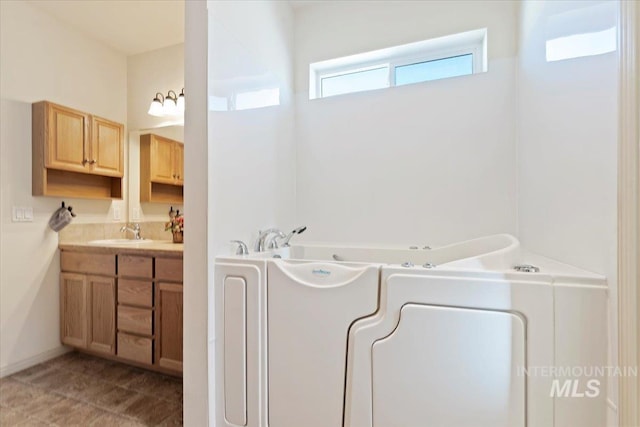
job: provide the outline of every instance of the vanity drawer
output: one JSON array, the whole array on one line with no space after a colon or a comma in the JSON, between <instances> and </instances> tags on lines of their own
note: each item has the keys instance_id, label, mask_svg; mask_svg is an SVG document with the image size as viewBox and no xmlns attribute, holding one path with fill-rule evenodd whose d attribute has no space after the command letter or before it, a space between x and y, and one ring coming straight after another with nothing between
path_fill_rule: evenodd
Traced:
<instances>
[{"instance_id":1,"label":"vanity drawer","mask_svg":"<svg viewBox=\"0 0 640 427\"><path fill-rule=\"evenodd\" d=\"M182 282L183 280L183 258L156 258L156 279L169 281Z\"/></svg>"},{"instance_id":2,"label":"vanity drawer","mask_svg":"<svg viewBox=\"0 0 640 427\"><path fill-rule=\"evenodd\" d=\"M130 255L118 255L118 275L121 276L147 278L153 278L153 260L151 257L147 257Z\"/></svg>"},{"instance_id":3,"label":"vanity drawer","mask_svg":"<svg viewBox=\"0 0 640 427\"><path fill-rule=\"evenodd\" d=\"M143 281L124 279L120 279L118 282L118 290L117 294L118 298L118 303L137 306L149 307L153 307L153 283L150 281Z\"/></svg>"},{"instance_id":4,"label":"vanity drawer","mask_svg":"<svg viewBox=\"0 0 640 427\"><path fill-rule=\"evenodd\" d=\"M153 342L151 338L145 338L127 334L125 333L118 333L117 340L117 355L123 358L142 363L149 364L153 364Z\"/></svg>"},{"instance_id":5,"label":"vanity drawer","mask_svg":"<svg viewBox=\"0 0 640 427\"><path fill-rule=\"evenodd\" d=\"M86 253L76 252L62 251L60 261L61 271L66 272L76 272L110 276L115 276L115 256L107 254Z\"/></svg>"},{"instance_id":6,"label":"vanity drawer","mask_svg":"<svg viewBox=\"0 0 640 427\"><path fill-rule=\"evenodd\" d=\"M149 309L145 309L132 307L123 306L119 305L117 311L118 330L128 332L144 335L153 335L153 311Z\"/></svg>"}]
</instances>

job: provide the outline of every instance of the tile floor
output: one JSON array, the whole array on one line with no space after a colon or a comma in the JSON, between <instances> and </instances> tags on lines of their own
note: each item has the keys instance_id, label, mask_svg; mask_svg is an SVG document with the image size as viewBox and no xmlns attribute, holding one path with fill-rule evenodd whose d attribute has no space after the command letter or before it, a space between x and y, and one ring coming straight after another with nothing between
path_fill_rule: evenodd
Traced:
<instances>
[{"instance_id":1,"label":"tile floor","mask_svg":"<svg viewBox=\"0 0 640 427\"><path fill-rule=\"evenodd\" d=\"M104 427L129 426L182 426L182 380L75 352L72 352L4 378L0 379L0 426L61 426Z\"/></svg>"}]
</instances>

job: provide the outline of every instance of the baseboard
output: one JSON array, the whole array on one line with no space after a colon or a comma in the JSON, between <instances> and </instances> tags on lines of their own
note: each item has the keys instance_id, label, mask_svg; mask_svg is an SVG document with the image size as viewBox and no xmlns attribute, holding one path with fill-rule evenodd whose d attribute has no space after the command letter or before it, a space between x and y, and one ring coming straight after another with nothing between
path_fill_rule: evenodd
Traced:
<instances>
[{"instance_id":1,"label":"baseboard","mask_svg":"<svg viewBox=\"0 0 640 427\"><path fill-rule=\"evenodd\" d=\"M43 362L47 361L71 351L70 347L60 346L58 347L38 354L18 362L7 365L0 368L0 378L7 376Z\"/></svg>"}]
</instances>

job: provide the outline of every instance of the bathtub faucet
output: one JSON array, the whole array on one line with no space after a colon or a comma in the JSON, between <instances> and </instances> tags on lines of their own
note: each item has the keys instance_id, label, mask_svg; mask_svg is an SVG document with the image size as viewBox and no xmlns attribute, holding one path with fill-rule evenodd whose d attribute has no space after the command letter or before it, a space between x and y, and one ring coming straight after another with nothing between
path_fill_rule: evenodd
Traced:
<instances>
[{"instance_id":1,"label":"bathtub faucet","mask_svg":"<svg viewBox=\"0 0 640 427\"><path fill-rule=\"evenodd\" d=\"M255 244L254 250L257 252L262 252L266 249L276 249L278 246L276 240L278 238L284 239L286 236L283 232L276 228L271 228L264 231L259 231L259 234Z\"/></svg>"}]
</instances>

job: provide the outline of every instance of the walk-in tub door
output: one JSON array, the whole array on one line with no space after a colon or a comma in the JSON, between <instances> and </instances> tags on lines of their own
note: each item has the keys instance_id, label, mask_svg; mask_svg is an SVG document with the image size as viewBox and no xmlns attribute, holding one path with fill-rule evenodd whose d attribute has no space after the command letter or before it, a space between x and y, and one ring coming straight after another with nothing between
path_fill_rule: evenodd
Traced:
<instances>
[{"instance_id":1,"label":"walk-in tub door","mask_svg":"<svg viewBox=\"0 0 640 427\"><path fill-rule=\"evenodd\" d=\"M377 309L379 274L376 265L349 267L342 265L326 263L307 263L295 264L282 261L268 262L268 286L267 290L268 320L268 380L269 386L268 411L269 427L342 427L347 340L349 327L357 319L374 313Z\"/></svg>"},{"instance_id":2,"label":"walk-in tub door","mask_svg":"<svg viewBox=\"0 0 640 427\"><path fill-rule=\"evenodd\" d=\"M413 304L402 306L398 327L388 336L375 342L372 349L373 427L402 427L525 427L525 376L518 375L517 368L525 366L525 326L520 316L506 312Z\"/></svg>"}]
</instances>

